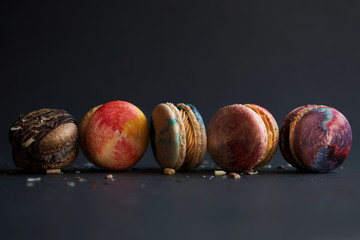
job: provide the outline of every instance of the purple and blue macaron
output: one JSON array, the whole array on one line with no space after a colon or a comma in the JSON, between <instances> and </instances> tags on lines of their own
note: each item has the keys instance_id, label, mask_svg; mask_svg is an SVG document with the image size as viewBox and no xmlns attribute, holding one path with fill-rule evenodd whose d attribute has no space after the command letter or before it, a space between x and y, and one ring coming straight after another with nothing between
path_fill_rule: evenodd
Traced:
<instances>
[{"instance_id":1,"label":"purple and blue macaron","mask_svg":"<svg viewBox=\"0 0 360 240\"><path fill-rule=\"evenodd\" d=\"M306 105L297 108L290 112L285 118L280 129L280 149L283 156L288 163L297 168L303 170L317 172L328 172L338 167L344 162L350 151L352 140L352 133L350 125L345 116L335 109L324 105Z\"/></svg>"},{"instance_id":2,"label":"purple and blue macaron","mask_svg":"<svg viewBox=\"0 0 360 240\"><path fill-rule=\"evenodd\" d=\"M155 107L152 113L150 127L150 139L153 153L160 167L165 168L171 168L177 170L181 168L188 170L198 167L202 162L206 153L207 142L206 131L203 120L199 112L193 105L180 103L175 106L173 103L161 103Z\"/></svg>"}]
</instances>

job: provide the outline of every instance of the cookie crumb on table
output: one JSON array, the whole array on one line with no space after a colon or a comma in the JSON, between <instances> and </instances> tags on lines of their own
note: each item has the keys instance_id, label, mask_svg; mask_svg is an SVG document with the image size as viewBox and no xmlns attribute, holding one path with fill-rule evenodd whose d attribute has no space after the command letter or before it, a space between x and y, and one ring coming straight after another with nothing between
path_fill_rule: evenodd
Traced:
<instances>
[{"instance_id":1,"label":"cookie crumb on table","mask_svg":"<svg viewBox=\"0 0 360 240\"><path fill-rule=\"evenodd\" d=\"M46 174L50 174L48 175L53 174L61 174L62 173L61 169L48 169L47 171L46 169Z\"/></svg>"},{"instance_id":2,"label":"cookie crumb on table","mask_svg":"<svg viewBox=\"0 0 360 240\"><path fill-rule=\"evenodd\" d=\"M164 174L167 175L173 175L177 172L173 169L171 168L165 168L163 171Z\"/></svg>"},{"instance_id":3,"label":"cookie crumb on table","mask_svg":"<svg viewBox=\"0 0 360 240\"><path fill-rule=\"evenodd\" d=\"M236 179L240 179L242 177L237 173L231 172L230 174L230 178Z\"/></svg>"},{"instance_id":4,"label":"cookie crumb on table","mask_svg":"<svg viewBox=\"0 0 360 240\"><path fill-rule=\"evenodd\" d=\"M103 177L106 179L112 179L113 177L113 175L112 174L108 174Z\"/></svg>"},{"instance_id":5,"label":"cookie crumb on table","mask_svg":"<svg viewBox=\"0 0 360 240\"><path fill-rule=\"evenodd\" d=\"M214 172L215 176L222 176L226 174L226 172L222 170L215 170Z\"/></svg>"},{"instance_id":6,"label":"cookie crumb on table","mask_svg":"<svg viewBox=\"0 0 360 240\"><path fill-rule=\"evenodd\" d=\"M70 181L66 183L68 184L67 185L70 187L75 187L75 182Z\"/></svg>"}]
</instances>

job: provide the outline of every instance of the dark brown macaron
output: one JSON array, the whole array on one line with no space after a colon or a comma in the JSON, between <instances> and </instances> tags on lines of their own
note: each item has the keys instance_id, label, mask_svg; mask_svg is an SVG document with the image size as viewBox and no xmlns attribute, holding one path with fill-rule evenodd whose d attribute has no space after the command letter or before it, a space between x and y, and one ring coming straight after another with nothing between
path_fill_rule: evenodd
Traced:
<instances>
[{"instance_id":1,"label":"dark brown macaron","mask_svg":"<svg viewBox=\"0 0 360 240\"><path fill-rule=\"evenodd\" d=\"M50 109L47 108L34 111L24 115L22 113L9 130L9 141L12 147L13 158L16 166L28 170L39 172L45 171L51 169L61 169L67 167L74 161L78 154L79 148L79 143L78 124L72 115L64 110Z\"/></svg>"}]
</instances>

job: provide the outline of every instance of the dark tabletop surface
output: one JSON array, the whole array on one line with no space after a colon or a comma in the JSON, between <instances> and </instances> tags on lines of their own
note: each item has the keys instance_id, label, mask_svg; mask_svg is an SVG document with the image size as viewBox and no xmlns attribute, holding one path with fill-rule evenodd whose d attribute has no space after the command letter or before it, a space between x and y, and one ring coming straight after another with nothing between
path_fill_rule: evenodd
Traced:
<instances>
[{"instance_id":1,"label":"dark tabletop surface","mask_svg":"<svg viewBox=\"0 0 360 240\"><path fill-rule=\"evenodd\" d=\"M1 171L0 180L1 239L37 239L104 239L108 238L129 239L220 239L236 237L250 239L338 239L358 239L360 235L360 210L359 165L351 158L340 168L328 173L302 173L289 166L278 156L270 164L258 171L256 175L241 175L241 179L224 178L220 176L214 176L215 165L207 158L200 169L189 172L178 172L173 176L163 175L159 167L149 168L140 164L128 171L118 172L105 172L85 161L78 161L71 168L65 169L61 175L30 174L18 169ZM107 174L113 174L113 179L106 179Z\"/></svg>"}]
</instances>

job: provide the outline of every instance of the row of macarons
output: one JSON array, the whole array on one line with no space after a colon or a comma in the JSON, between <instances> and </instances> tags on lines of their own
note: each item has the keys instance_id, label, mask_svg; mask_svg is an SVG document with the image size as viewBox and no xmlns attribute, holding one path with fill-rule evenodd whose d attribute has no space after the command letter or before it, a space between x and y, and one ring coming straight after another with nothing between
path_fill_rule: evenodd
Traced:
<instances>
[{"instance_id":1,"label":"row of macarons","mask_svg":"<svg viewBox=\"0 0 360 240\"><path fill-rule=\"evenodd\" d=\"M153 153L158 164L162 168L191 170L202 164L207 150L217 165L227 171L242 172L250 172L267 164L274 156L279 145L282 154L286 161L298 169L317 172L325 172L333 170L342 164L348 155L351 147L352 137L351 127L345 116L335 109L324 105L305 105L292 110L285 118L280 128L271 113L264 108L254 104L236 104L223 107L216 112L206 128L199 112L192 104L182 104L162 103L156 106L151 114L150 127L144 113L137 106L125 101L113 101L92 108L83 118L80 124L67 111L47 108L20 115L9 129L9 139L15 165L24 169L38 172L54 169L61 169L70 165L78 155L79 145L87 159L99 167L108 170L123 170L134 166L143 156L150 140Z\"/></svg>"}]
</instances>

